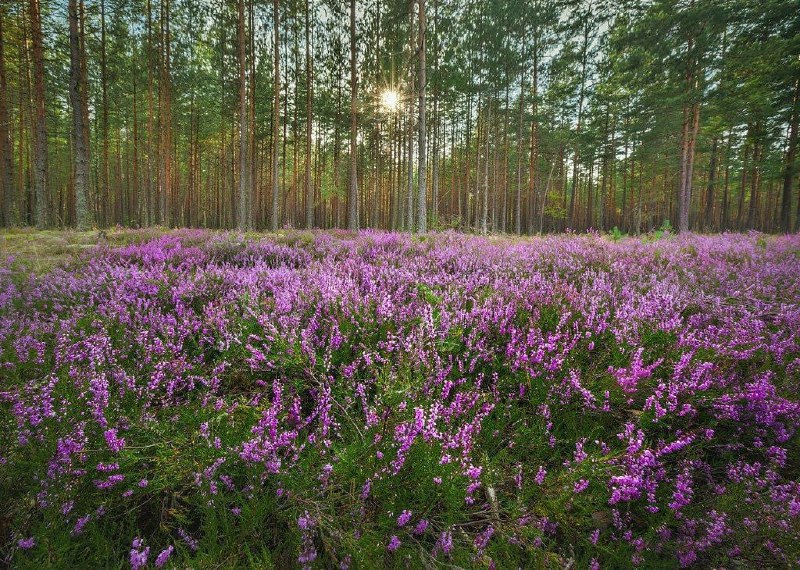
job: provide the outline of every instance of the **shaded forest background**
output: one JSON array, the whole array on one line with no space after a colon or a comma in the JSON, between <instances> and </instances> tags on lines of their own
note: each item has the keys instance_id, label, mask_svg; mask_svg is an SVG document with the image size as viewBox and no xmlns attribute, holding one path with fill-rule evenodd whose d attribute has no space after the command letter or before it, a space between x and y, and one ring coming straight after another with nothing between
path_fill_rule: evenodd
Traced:
<instances>
[{"instance_id":1,"label":"shaded forest background","mask_svg":"<svg viewBox=\"0 0 800 570\"><path fill-rule=\"evenodd\" d=\"M786 0L654 0L650 1L496 0L14 0L0 3L0 223L7 226L82 227L165 225L249 229L363 227L424 231L433 228L526 233L594 229L639 233L670 221L680 229L790 231L800 228L796 159L800 89L800 15L797 2Z\"/></svg>"}]
</instances>

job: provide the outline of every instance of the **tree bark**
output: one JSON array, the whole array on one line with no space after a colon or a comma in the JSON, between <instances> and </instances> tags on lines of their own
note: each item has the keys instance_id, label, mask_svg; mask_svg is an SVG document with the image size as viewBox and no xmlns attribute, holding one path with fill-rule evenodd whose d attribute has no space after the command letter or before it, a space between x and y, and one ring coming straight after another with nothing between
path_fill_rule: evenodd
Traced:
<instances>
[{"instance_id":1,"label":"tree bark","mask_svg":"<svg viewBox=\"0 0 800 570\"><path fill-rule=\"evenodd\" d=\"M709 173L706 194L706 201L704 215L704 229L707 231L711 229L713 224L713 216L714 198L716 179L716 169L718 142L717 136L713 138L709 168Z\"/></svg>"},{"instance_id":2,"label":"tree bark","mask_svg":"<svg viewBox=\"0 0 800 570\"><path fill-rule=\"evenodd\" d=\"M426 120L426 59L425 55L426 49L426 13L425 0L418 0L418 60L417 83L419 100L418 131L418 182L417 211L417 232L422 233L427 233L427 176L426 163L427 159L426 134L427 125Z\"/></svg>"},{"instance_id":3,"label":"tree bark","mask_svg":"<svg viewBox=\"0 0 800 570\"><path fill-rule=\"evenodd\" d=\"M86 86L83 82L82 63L83 54L80 46L78 4L77 0L69 0L68 9L70 45L70 100L72 108L74 151L74 184L77 224L78 230L85 230L91 228L91 218L88 207L89 171L88 142L86 138L87 127L83 119L88 115L88 110L84 108L86 100L84 96Z\"/></svg>"},{"instance_id":4,"label":"tree bark","mask_svg":"<svg viewBox=\"0 0 800 570\"><path fill-rule=\"evenodd\" d=\"M529 204L528 221L528 232L533 235L535 213L537 204L536 189L537 168L538 156L538 67L539 63L538 34L538 28L534 26L533 59L533 74L531 87L532 91L532 110L531 133L529 164L529 191L528 200ZM540 218L539 232L542 233L542 215ZM544 201L540 207L543 213L544 207Z\"/></svg>"},{"instance_id":5,"label":"tree bark","mask_svg":"<svg viewBox=\"0 0 800 570\"><path fill-rule=\"evenodd\" d=\"M273 232L278 230L279 222L279 175L278 170L279 162L278 158L280 130L280 33L279 0L273 0L274 40L274 74L273 87L274 91L273 98L272 139L272 202L271 223L270 227Z\"/></svg>"},{"instance_id":6,"label":"tree bark","mask_svg":"<svg viewBox=\"0 0 800 570\"><path fill-rule=\"evenodd\" d=\"M3 210L0 222L6 226L12 226L18 223L14 186L13 161L13 147L10 139L8 109L8 97L5 67L4 38L5 12L4 8L0 6L0 168L2 168L2 177L0 181L3 198Z\"/></svg>"},{"instance_id":7,"label":"tree bark","mask_svg":"<svg viewBox=\"0 0 800 570\"><path fill-rule=\"evenodd\" d=\"M357 162L357 101L356 36L356 0L350 0L350 78L351 100L350 147L350 165L348 195L347 226L351 230L359 230L359 225Z\"/></svg>"},{"instance_id":8,"label":"tree bark","mask_svg":"<svg viewBox=\"0 0 800 570\"><path fill-rule=\"evenodd\" d=\"M312 146L312 132L313 110L312 106L313 88L313 77L311 47L310 21L311 5L310 0L306 0L305 13L305 52L306 74L306 142L305 173L305 198L306 228L310 229L314 227L314 188L311 176Z\"/></svg>"},{"instance_id":9,"label":"tree bark","mask_svg":"<svg viewBox=\"0 0 800 570\"><path fill-rule=\"evenodd\" d=\"M249 170L248 165L248 121L246 63L245 24L244 0L238 0L238 20L237 25L239 76L239 187L237 223L239 231L245 231L251 227L248 206L248 200L250 189L248 181Z\"/></svg>"},{"instance_id":10,"label":"tree bark","mask_svg":"<svg viewBox=\"0 0 800 570\"><path fill-rule=\"evenodd\" d=\"M581 61L581 83L579 93L578 111L575 135L576 139L573 166L569 212L569 223L574 226L575 224L575 213L576 193L578 189L578 167L580 160L580 137L582 125L584 100L585 96L586 71L588 59L588 46L589 22L587 21L584 25L583 43Z\"/></svg>"},{"instance_id":11,"label":"tree bark","mask_svg":"<svg viewBox=\"0 0 800 570\"><path fill-rule=\"evenodd\" d=\"M40 0L29 0L29 14L32 49L33 79L33 156L32 163L35 206L34 213L34 222L37 227L44 228L50 226L48 187L48 170L47 133L45 103L45 83L44 52L41 23Z\"/></svg>"},{"instance_id":12,"label":"tree bark","mask_svg":"<svg viewBox=\"0 0 800 570\"><path fill-rule=\"evenodd\" d=\"M160 224L171 226L173 222L172 218L173 210L172 181L172 125L171 102L171 58L170 7L169 0L162 0L160 29L161 35L161 80L159 86L159 93L161 101L159 111L160 116L161 142L160 206Z\"/></svg>"},{"instance_id":13,"label":"tree bark","mask_svg":"<svg viewBox=\"0 0 800 570\"><path fill-rule=\"evenodd\" d=\"M105 0L100 0L100 7L101 39L100 45L101 99L102 160L100 190L101 215L99 221L101 226L106 226L110 224L109 211L112 202L118 200L120 196L111 197L109 189L110 178L109 163L109 150L108 101L108 87L106 45L106 33Z\"/></svg>"},{"instance_id":14,"label":"tree bark","mask_svg":"<svg viewBox=\"0 0 800 570\"><path fill-rule=\"evenodd\" d=\"M781 222L780 226L782 231L788 233L791 231L791 210L792 188L795 170L795 163L798 135L798 115L800 115L800 79L795 81L795 90L792 107L788 140L783 174L782 193L781 210L780 214ZM797 217L800 225L800 210L798 210Z\"/></svg>"},{"instance_id":15,"label":"tree bark","mask_svg":"<svg viewBox=\"0 0 800 570\"><path fill-rule=\"evenodd\" d=\"M520 235L522 230L522 210L521 208L522 204L521 200L522 192L522 164L523 154L522 150L523 134L524 100L523 94L525 86L524 81L525 76L524 71L520 75L520 87L518 117L518 124L516 136L517 164L517 176L515 194L514 219L515 229L515 234Z\"/></svg>"},{"instance_id":16,"label":"tree bark","mask_svg":"<svg viewBox=\"0 0 800 570\"><path fill-rule=\"evenodd\" d=\"M481 229L481 233L485 234L488 233L488 200L489 178L490 135L491 115L491 109L492 101L491 98L487 101L487 108L485 126L485 145L484 170L482 200Z\"/></svg>"}]
</instances>

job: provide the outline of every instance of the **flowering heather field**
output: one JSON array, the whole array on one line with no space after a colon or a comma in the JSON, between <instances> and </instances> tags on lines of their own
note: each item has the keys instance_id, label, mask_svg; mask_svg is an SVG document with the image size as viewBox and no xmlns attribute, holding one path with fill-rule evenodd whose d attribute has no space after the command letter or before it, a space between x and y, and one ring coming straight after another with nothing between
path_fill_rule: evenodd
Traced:
<instances>
[{"instance_id":1,"label":"flowering heather field","mask_svg":"<svg viewBox=\"0 0 800 570\"><path fill-rule=\"evenodd\" d=\"M522 241L443 234L423 238L387 233L292 233L272 238L185 230L166 234L128 232L125 245L88 247L38 271L23 255L0 260L0 563L20 567L446 567L785 567L800 564L800 238L756 235L686 236L612 242L598 236L562 236Z\"/></svg>"}]
</instances>

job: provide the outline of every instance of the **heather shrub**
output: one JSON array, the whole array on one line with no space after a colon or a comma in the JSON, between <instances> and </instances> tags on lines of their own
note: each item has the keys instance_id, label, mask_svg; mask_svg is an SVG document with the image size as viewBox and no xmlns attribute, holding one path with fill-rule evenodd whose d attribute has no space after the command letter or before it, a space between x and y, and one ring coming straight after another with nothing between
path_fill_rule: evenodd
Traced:
<instances>
[{"instance_id":1,"label":"heather shrub","mask_svg":"<svg viewBox=\"0 0 800 570\"><path fill-rule=\"evenodd\" d=\"M800 562L800 449L797 432L800 419L800 238L752 235L648 237L557 236L527 240L469 237L449 232L419 238L381 232L288 233L273 237L183 230L100 244L41 274L10 260L0 267L0 537L3 561L16 566L334 567L399 567L446 564L467 567L791 566Z\"/></svg>"}]
</instances>

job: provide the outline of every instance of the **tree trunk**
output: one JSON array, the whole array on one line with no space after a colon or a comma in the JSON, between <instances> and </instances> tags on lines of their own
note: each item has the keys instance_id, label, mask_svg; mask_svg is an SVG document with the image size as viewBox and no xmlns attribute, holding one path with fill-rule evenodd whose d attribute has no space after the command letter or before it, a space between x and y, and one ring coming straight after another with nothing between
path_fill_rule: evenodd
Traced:
<instances>
[{"instance_id":1,"label":"tree trunk","mask_svg":"<svg viewBox=\"0 0 800 570\"><path fill-rule=\"evenodd\" d=\"M706 201L704 215L704 228L707 232L712 228L713 222L713 215L714 197L716 178L716 171L717 155L718 141L717 137L714 137L712 144L711 154L709 168L709 172L706 196Z\"/></svg>"},{"instance_id":2,"label":"tree trunk","mask_svg":"<svg viewBox=\"0 0 800 570\"><path fill-rule=\"evenodd\" d=\"M143 224L143 201L142 188L139 170L139 132L137 108L137 85L135 73L132 78L132 92L133 98L132 121L133 136L132 147L132 176L133 194L135 202L134 215L134 223L135 227L141 227Z\"/></svg>"},{"instance_id":3,"label":"tree trunk","mask_svg":"<svg viewBox=\"0 0 800 570\"><path fill-rule=\"evenodd\" d=\"M238 45L239 80L239 185L238 208L238 229L243 232L251 227L248 209L248 200L250 189L248 182L248 135L247 131L248 123L246 67L245 26L244 0L238 0L238 23L237 27Z\"/></svg>"},{"instance_id":4,"label":"tree trunk","mask_svg":"<svg viewBox=\"0 0 800 570\"><path fill-rule=\"evenodd\" d=\"M529 205L528 228L529 234L533 234L533 228L536 206L536 186L538 154L538 59L539 52L538 45L538 29L534 27L533 60L532 95L532 111L531 134L530 152L529 161L529 194L528 199ZM542 233L542 223L543 213L541 214L539 228L539 233ZM544 212L544 201L539 208Z\"/></svg>"},{"instance_id":5,"label":"tree trunk","mask_svg":"<svg viewBox=\"0 0 800 570\"><path fill-rule=\"evenodd\" d=\"M89 170L88 142L86 138L86 126L84 119L88 112L84 107L85 102L84 91L87 86L83 83L82 62L83 54L80 46L78 4L77 0L69 0L68 6L70 46L70 100L72 108L74 151L74 186L78 230L85 230L91 228L91 219L88 208Z\"/></svg>"},{"instance_id":6,"label":"tree trunk","mask_svg":"<svg viewBox=\"0 0 800 570\"><path fill-rule=\"evenodd\" d=\"M759 198L759 192L761 176L761 164L763 157L763 145L760 139L762 131L761 125L757 124L754 129L756 139L753 146L752 163L752 168L750 180L751 189L746 223L747 229L755 229L757 225L757 213Z\"/></svg>"},{"instance_id":7,"label":"tree trunk","mask_svg":"<svg viewBox=\"0 0 800 570\"><path fill-rule=\"evenodd\" d=\"M274 232L278 230L279 222L279 175L278 170L279 162L278 158L280 130L280 35L279 0L273 0L274 40L274 54L273 107L272 130L272 207L270 228Z\"/></svg>"},{"instance_id":8,"label":"tree trunk","mask_svg":"<svg viewBox=\"0 0 800 570\"><path fill-rule=\"evenodd\" d=\"M720 217L720 222L718 228L722 231L727 231L729 228L729 186L730 164L730 153L732 137L732 131L729 131L726 144L725 157L725 170L722 201Z\"/></svg>"},{"instance_id":9,"label":"tree trunk","mask_svg":"<svg viewBox=\"0 0 800 570\"><path fill-rule=\"evenodd\" d=\"M148 88L147 98L148 100L147 127L147 145L146 149L147 159L146 204L145 225L151 225L155 218L154 211L156 202L154 194L155 187L153 183L153 149L154 127L153 83L153 71L154 65L152 47L152 1L147 0L147 27L146 60Z\"/></svg>"},{"instance_id":10,"label":"tree trunk","mask_svg":"<svg viewBox=\"0 0 800 570\"><path fill-rule=\"evenodd\" d=\"M439 18L439 5L438 0L433 0L434 10L434 27L433 31L434 43L433 49L434 67L433 105L434 125L434 129L432 149L432 202L431 223L434 229L438 228L439 210L439 176L440 130L441 122L439 114L439 40L438 32Z\"/></svg>"},{"instance_id":11,"label":"tree trunk","mask_svg":"<svg viewBox=\"0 0 800 570\"><path fill-rule=\"evenodd\" d=\"M46 116L45 105L45 86L44 51L41 24L40 0L29 0L29 12L33 65L33 125L33 179L35 206L34 213L34 222L37 227L42 228L49 226L48 166Z\"/></svg>"},{"instance_id":12,"label":"tree trunk","mask_svg":"<svg viewBox=\"0 0 800 570\"><path fill-rule=\"evenodd\" d=\"M683 116L681 142L681 153L680 176L678 195L678 227L679 231L688 231L688 212L689 200L686 182L686 174L688 167L689 132L690 132L689 106L687 102L683 109Z\"/></svg>"},{"instance_id":13,"label":"tree trunk","mask_svg":"<svg viewBox=\"0 0 800 570\"><path fill-rule=\"evenodd\" d=\"M575 213L576 193L578 189L578 167L580 159L580 137L582 125L584 100L585 96L586 70L588 58L588 44L589 24L588 20L584 25L583 43L581 61L581 81L579 93L578 111L575 135L576 139L573 166L569 212L569 223L574 226L575 224Z\"/></svg>"},{"instance_id":14,"label":"tree trunk","mask_svg":"<svg viewBox=\"0 0 800 570\"><path fill-rule=\"evenodd\" d=\"M514 219L515 227L515 233L520 236L522 229L522 212L521 208L522 178L522 160L523 154L522 150L523 134L524 100L523 94L525 86L524 81L525 73L520 73L520 87L518 117L518 124L516 136L517 166L517 177L515 193Z\"/></svg>"},{"instance_id":15,"label":"tree trunk","mask_svg":"<svg viewBox=\"0 0 800 570\"><path fill-rule=\"evenodd\" d=\"M491 108L492 102L490 98L487 102L487 108L485 126L485 145L484 170L482 200L481 231L485 235L488 231L488 200L489 178L490 135L491 115Z\"/></svg>"},{"instance_id":16,"label":"tree trunk","mask_svg":"<svg viewBox=\"0 0 800 570\"><path fill-rule=\"evenodd\" d=\"M357 101L356 36L356 0L350 0L350 78L351 100L350 147L350 177L348 191L347 225L349 230L358 230L359 226L357 160Z\"/></svg>"},{"instance_id":17,"label":"tree trunk","mask_svg":"<svg viewBox=\"0 0 800 570\"><path fill-rule=\"evenodd\" d=\"M8 98L5 68L4 39L5 12L4 8L0 6L0 167L2 171L2 177L0 181L3 199L3 210L0 222L6 226L12 226L18 223L14 186L13 165L13 147L10 140L8 109Z\"/></svg>"},{"instance_id":18,"label":"tree trunk","mask_svg":"<svg viewBox=\"0 0 800 570\"><path fill-rule=\"evenodd\" d=\"M161 153L160 195L160 224L171 226L173 222L172 218L173 210L172 182L172 125L171 102L171 58L170 9L169 0L162 0L161 7L161 42L162 46L161 79L159 86L160 103Z\"/></svg>"},{"instance_id":19,"label":"tree trunk","mask_svg":"<svg viewBox=\"0 0 800 570\"><path fill-rule=\"evenodd\" d=\"M111 197L109 189L110 178L109 163L109 145L108 106L108 87L106 45L106 33L105 0L100 0L100 7L101 39L100 45L101 101L102 159L100 190L101 215L99 222L101 226L107 226L111 224L109 217L109 208L114 201L119 200L119 196Z\"/></svg>"},{"instance_id":20,"label":"tree trunk","mask_svg":"<svg viewBox=\"0 0 800 570\"><path fill-rule=\"evenodd\" d=\"M407 146L406 157L406 169L407 173L406 182L406 203L405 230L414 232L415 227L414 216L415 214L413 205L414 199L413 176L413 158L414 154L413 141L413 110L406 116L406 128L404 133L406 137Z\"/></svg>"},{"instance_id":21,"label":"tree trunk","mask_svg":"<svg viewBox=\"0 0 800 570\"><path fill-rule=\"evenodd\" d=\"M750 148L750 143L751 125L748 125L747 134L744 140L741 177L740 191L738 201L736 224L738 230L743 229L744 198L746 193L748 160Z\"/></svg>"},{"instance_id":22,"label":"tree trunk","mask_svg":"<svg viewBox=\"0 0 800 570\"><path fill-rule=\"evenodd\" d=\"M426 48L426 13L425 0L418 0L418 59L417 84L419 100L418 131L418 177L417 216L417 231L421 233L427 233L427 213L426 209L427 191L427 178L426 162L427 158L426 137L426 60L425 56Z\"/></svg>"},{"instance_id":23,"label":"tree trunk","mask_svg":"<svg viewBox=\"0 0 800 570\"><path fill-rule=\"evenodd\" d=\"M795 168L794 164L796 155L798 136L798 115L800 115L800 80L796 80L790 122L789 134L786 153L783 176L781 209L780 213L781 219L780 229L788 234L791 230L791 206L792 190ZM798 224L800 224L800 209L797 214Z\"/></svg>"},{"instance_id":24,"label":"tree trunk","mask_svg":"<svg viewBox=\"0 0 800 570\"><path fill-rule=\"evenodd\" d=\"M312 145L312 131L313 111L312 107L313 87L313 77L311 52L310 19L311 5L310 0L306 0L305 13L305 46L306 80L306 146L305 169L305 198L306 228L310 229L314 227L314 188L311 177Z\"/></svg>"}]
</instances>

